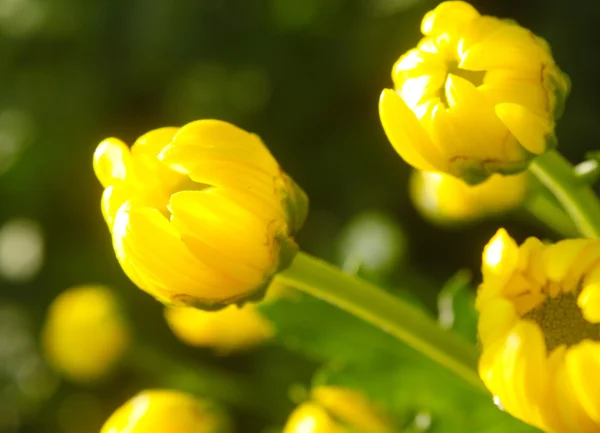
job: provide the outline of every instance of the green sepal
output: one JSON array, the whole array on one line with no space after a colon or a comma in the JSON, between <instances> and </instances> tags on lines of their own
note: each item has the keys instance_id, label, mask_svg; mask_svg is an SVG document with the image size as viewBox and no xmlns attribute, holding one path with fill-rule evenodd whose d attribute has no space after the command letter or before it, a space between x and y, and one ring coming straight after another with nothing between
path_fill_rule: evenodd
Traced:
<instances>
[{"instance_id":1,"label":"green sepal","mask_svg":"<svg viewBox=\"0 0 600 433\"><path fill-rule=\"evenodd\" d=\"M309 208L309 200L307 195L293 179L282 172L282 177L285 183L283 203L285 213L291 236L294 236L301 228L303 226L308 214Z\"/></svg>"},{"instance_id":2,"label":"green sepal","mask_svg":"<svg viewBox=\"0 0 600 433\"><path fill-rule=\"evenodd\" d=\"M470 186L474 186L483 182L489 178L492 174L496 173L504 175L512 175L517 174L526 170L530 161L535 155L528 152L523 149L524 159L517 161L503 161L489 160L485 161L463 158L457 158L450 163L449 173L461 179Z\"/></svg>"},{"instance_id":3,"label":"green sepal","mask_svg":"<svg viewBox=\"0 0 600 433\"><path fill-rule=\"evenodd\" d=\"M550 104L549 110L555 120L559 119L562 115L564 111L567 98L570 92L571 86L571 81L568 75L563 72L556 66L553 68L545 68L543 75L543 85L546 91L549 96Z\"/></svg>"}]
</instances>

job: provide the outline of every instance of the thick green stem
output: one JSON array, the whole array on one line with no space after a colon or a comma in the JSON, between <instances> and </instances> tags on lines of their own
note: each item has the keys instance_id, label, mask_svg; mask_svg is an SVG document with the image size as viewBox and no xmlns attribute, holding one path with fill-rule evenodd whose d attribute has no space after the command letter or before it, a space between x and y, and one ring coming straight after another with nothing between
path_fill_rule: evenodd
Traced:
<instances>
[{"instance_id":1,"label":"thick green stem","mask_svg":"<svg viewBox=\"0 0 600 433\"><path fill-rule=\"evenodd\" d=\"M600 239L600 202L588 184L577 177L571 164L561 155L555 151L551 151L536 158L530 165L530 170L555 196L577 227L580 234L586 238Z\"/></svg>"},{"instance_id":2,"label":"thick green stem","mask_svg":"<svg viewBox=\"0 0 600 433\"><path fill-rule=\"evenodd\" d=\"M477 363L479 354L476 348L458 335L440 328L436 321L419 309L365 281L347 274L326 262L300 252L290 267L277 275L280 281L333 304L392 335L453 372L479 389L484 389L477 373Z\"/></svg>"}]
</instances>

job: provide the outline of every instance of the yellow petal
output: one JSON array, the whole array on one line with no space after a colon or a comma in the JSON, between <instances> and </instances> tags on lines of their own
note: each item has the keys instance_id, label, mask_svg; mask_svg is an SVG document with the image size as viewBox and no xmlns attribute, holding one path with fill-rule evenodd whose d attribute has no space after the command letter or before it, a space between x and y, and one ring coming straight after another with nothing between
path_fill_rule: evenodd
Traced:
<instances>
[{"instance_id":1,"label":"yellow petal","mask_svg":"<svg viewBox=\"0 0 600 433\"><path fill-rule=\"evenodd\" d=\"M541 331L535 323L527 321L520 321L506 338L502 350L496 354L497 358L490 380L490 384L505 410L517 417L531 423L539 423L539 416L536 405L539 400L544 394L547 380L546 355L546 349Z\"/></svg>"},{"instance_id":2,"label":"yellow petal","mask_svg":"<svg viewBox=\"0 0 600 433\"><path fill-rule=\"evenodd\" d=\"M172 224L180 231L183 241L197 257L206 263L216 262L213 266L242 279L260 280L275 267L277 263L275 238L277 225L265 221L243 208L243 204L230 200L216 189L211 188L201 191L185 191L176 193L171 197L169 207L172 214ZM234 265L239 269L231 270Z\"/></svg>"},{"instance_id":3,"label":"yellow petal","mask_svg":"<svg viewBox=\"0 0 600 433\"><path fill-rule=\"evenodd\" d=\"M431 71L431 73L413 78L405 78L397 87L397 91L406 104L414 110L416 109L418 105L430 98L435 96L439 91L440 87L443 85L446 78L446 69L441 69L436 71Z\"/></svg>"},{"instance_id":4,"label":"yellow petal","mask_svg":"<svg viewBox=\"0 0 600 433\"><path fill-rule=\"evenodd\" d=\"M195 182L227 189L236 189L253 195L261 200L270 207L276 207L280 206L281 198L277 196L277 178L263 171L239 161L225 160L217 160L205 158L195 160L189 159L181 159L186 162L189 177Z\"/></svg>"},{"instance_id":5,"label":"yellow petal","mask_svg":"<svg viewBox=\"0 0 600 433\"><path fill-rule=\"evenodd\" d=\"M155 209L149 208L130 209L124 205L117 214L113 230L113 244L118 258L124 267L129 265L140 274L149 287L140 287L153 295L164 299L169 293L174 294L184 293L206 299L224 299L237 295L246 290L229 278L196 259L186 248L175 229L163 215ZM171 303L181 303L181 299L173 298Z\"/></svg>"},{"instance_id":6,"label":"yellow petal","mask_svg":"<svg viewBox=\"0 0 600 433\"><path fill-rule=\"evenodd\" d=\"M586 413L596 424L596 428L600 430L600 345L596 342L586 340L568 350L565 355L565 366L568 383L571 385L574 397L584 409Z\"/></svg>"},{"instance_id":7,"label":"yellow petal","mask_svg":"<svg viewBox=\"0 0 600 433\"><path fill-rule=\"evenodd\" d=\"M163 127L150 131L139 137L133 145L132 144L131 152L134 157L138 157L142 155L145 155L152 158L156 158L160 153L172 140L179 130L181 128L173 127Z\"/></svg>"},{"instance_id":8,"label":"yellow petal","mask_svg":"<svg viewBox=\"0 0 600 433\"><path fill-rule=\"evenodd\" d=\"M570 348L566 351L563 365L555 372L555 391L554 398L558 399L557 408L562 419L568 427L566 431L593 433L599 431L600 427L589 415L580 401L580 389L573 384L571 373L574 371L569 371L566 364L570 352L574 348ZM592 378L588 377L588 384L591 385ZM590 376L594 373L590 371L585 373ZM594 355L598 358L598 352ZM598 401L596 398L596 406Z\"/></svg>"},{"instance_id":9,"label":"yellow petal","mask_svg":"<svg viewBox=\"0 0 600 433\"><path fill-rule=\"evenodd\" d=\"M440 169L443 167L441 157L415 115L401 98L392 90L386 89L382 92L379 104L379 112L383 127L389 140L401 157L409 164L416 168L427 171L435 171L434 166Z\"/></svg>"},{"instance_id":10,"label":"yellow petal","mask_svg":"<svg viewBox=\"0 0 600 433\"><path fill-rule=\"evenodd\" d=\"M600 260L600 243L596 242L590 242L586 247L582 248L580 255L573 262L569 270L562 283L565 291L579 289L579 285L582 283L582 279L588 275L597 265Z\"/></svg>"},{"instance_id":11,"label":"yellow petal","mask_svg":"<svg viewBox=\"0 0 600 433\"><path fill-rule=\"evenodd\" d=\"M542 64L550 64L554 63L550 54L543 46L538 43L531 32L517 25L503 25L498 27L478 43L473 45L463 53L459 67L463 69L479 71L484 71L498 69L513 69L542 72Z\"/></svg>"},{"instance_id":12,"label":"yellow petal","mask_svg":"<svg viewBox=\"0 0 600 433\"><path fill-rule=\"evenodd\" d=\"M524 107L537 116L544 117L549 114L548 99L545 91L539 82L527 81L521 81L517 82L505 82L492 85L490 84L484 84L478 87L479 92L494 105L509 103L515 104Z\"/></svg>"},{"instance_id":13,"label":"yellow petal","mask_svg":"<svg viewBox=\"0 0 600 433\"><path fill-rule=\"evenodd\" d=\"M479 14L475 8L466 2L460 1L445 1L438 6L433 10L427 13L422 21L421 27L421 31L424 35L448 33L455 35L459 33L462 29L479 16Z\"/></svg>"},{"instance_id":14,"label":"yellow petal","mask_svg":"<svg viewBox=\"0 0 600 433\"><path fill-rule=\"evenodd\" d=\"M497 115L506 126L511 133L525 149L534 154L541 154L553 145L554 139L553 130L553 126L551 122L541 117L536 115L526 108L520 105L512 103L504 103L496 105L495 110Z\"/></svg>"},{"instance_id":15,"label":"yellow petal","mask_svg":"<svg viewBox=\"0 0 600 433\"><path fill-rule=\"evenodd\" d=\"M577 303L582 312L583 317L588 321L592 323L600 323L600 267L596 264L595 268L586 276L582 283L582 290L577 300Z\"/></svg>"},{"instance_id":16,"label":"yellow petal","mask_svg":"<svg viewBox=\"0 0 600 433\"><path fill-rule=\"evenodd\" d=\"M229 123L215 120L200 120L188 124L182 127L170 143L158 157L174 169L183 173L188 173L191 167L205 159L225 161L233 161L255 166L256 168L272 175L277 175L279 168L276 162L259 137L243 130Z\"/></svg>"},{"instance_id":17,"label":"yellow petal","mask_svg":"<svg viewBox=\"0 0 600 433\"><path fill-rule=\"evenodd\" d=\"M457 156L498 163L523 160L523 153L518 145L512 143L509 131L495 114L493 106L480 94L472 83L461 77L449 73L446 83L445 93L449 106L448 114L450 121L454 123L459 140L462 140L465 153Z\"/></svg>"},{"instance_id":18,"label":"yellow petal","mask_svg":"<svg viewBox=\"0 0 600 433\"><path fill-rule=\"evenodd\" d=\"M534 280L540 286L546 283L547 277L545 270L543 258L543 251L545 247L543 243L537 238L533 237L528 237L519 248L519 262L517 266L518 270L524 274L530 279Z\"/></svg>"},{"instance_id":19,"label":"yellow petal","mask_svg":"<svg viewBox=\"0 0 600 433\"><path fill-rule=\"evenodd\" d=\"M111 230L118 210L128 199L130 192L126 184L120 184L106 187L102 195L101 206L102 213L107 224Z\"/></svg>"},{"instance_id":20,"label":"yellow petal","mask_svg":"<svg viewBox=\"0 0 600 433\"><path fill-rule=\"evenodd\" d=\"M543 421L539 427L546 431L553 433L559 433L572 431L561 414L560 407L562 403L560 392L558 388L559 376L560 371L564 370L564 358L567 348L563 345L554 349L548 358L547 363L548 385L546 397L540 400L539 408Z\"/></svg>"},{"instance_id":21,"label":"yellow petal","mask_svg":"<svg viewBox=\"0 0 600 433\"><path fill-rule=\"evenodd\" d=\"M105 187L126 179L131 162L131 155L128 147L121 141L115 138L108 138L99 144L94 153L93 164L94 171L101 184Z\"/></svg>"},{"instance_id":22,"label":"yellow petal","mask_svg":"<svg viewBox=\"0 0 600 433\"><path fill-rule=\"evenodd\" d=\"M584 249L595 241L587 239L567 239L551 245L546 246L543 252L543 260L546 274L549 280L559 283L563 281L570 269L578 259Z\"/></svg>"},{"instance_id":23,"label":"yellow petal","mask_svg":"<svg viewBox=\"0 0 600 433\"><path fill-rule=\"evenodd\" d=\"M458 53L459 59L462 59L467 51L475 44L479 43L483 39L500 27L506 25L506 23L497 18L489 16L481 16L476 19L471 21L461 32L461 38L458 47Z\"/></svg>"},{"instance_id":24,"label":"yellow petal","mask_svg":"<svg viewBox=\"0 0 600 433\"><path fill-rule=\"evenodd\" d=\"M482 270L484 278L484 285L487 278L495 276L505 276L510 277L515 270L519 259L519 249L515 241L510 236L505 229L500 228L486 246L483 253Z\"/></svg>"},{"instance_id":25,"label":"yellow petal","mask_svg":"<svg viewBox=\"0 0 600 433\"><path fill-rule=\"evenodd\" d=\"M484 348L501 338L504 338L516 324L519 319L512 302L500 297L496 297L483 304L479 311L478 334L480 340L483 344Z\"/></svg>"},{"instance_id":26,"label":"yellow petal","mask_svg":"<svg viewBox=\"0 0 600 433\"><path fill-rule=\"evenodd\" d=\"M429 75L441 73L445 76L447 68L445 61L441 56L426 52L419 49L412 49L400 58L394 65L392 71L392 78L395 84L401 83L408 78L414 78L425 75Z\"/></svg>"}]
</instances>

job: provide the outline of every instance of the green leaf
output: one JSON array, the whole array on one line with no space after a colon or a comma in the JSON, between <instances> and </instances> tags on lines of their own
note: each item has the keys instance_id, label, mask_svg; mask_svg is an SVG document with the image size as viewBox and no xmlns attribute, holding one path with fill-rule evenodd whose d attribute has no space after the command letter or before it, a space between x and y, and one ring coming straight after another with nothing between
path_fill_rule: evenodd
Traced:
<instances>
[{"instance_id":1,"label":"green leaf","mask_svg":"<svg viewBox=\"0 0 600 433\"><path fill-rule=\"evenodd\" d=\"M332 305L311 297L300 295L296 300L282 299L271 304L260 306L263 313L274 322L276 329L275 341L323 365L313 380L313 386L327 384L338 385L361 390L376 404L392 416L396 423L398 431L424 431L436 433L466 433L535 432L536 430L525 425L499 410L493 403L491 396L475 389L445 369L394 338L384 331L373 327ZM454 311L470 311L472 298L466 297L466 274L462 273L452 279L446 287L444 296L451 297ZM472 334L472 317L460 328ZM427 429L422 429L429 419L431 423ZM454 326L458 326L459 321L454 320Z\"/></svg>"},{"instance_id":2,"label":"green leaf","mask_svg":"<svg viewBox=\"0 0 600 433\"><path fill-rule=\"evenodd\" d=\"M470 271L466 270L461 270L448 280L438 295L438 319L441 327L454 330L473 343L477 344L477 321L478 315L475 309L475 294L471 284L472 276Z\"/></svg>"}]
</instances>

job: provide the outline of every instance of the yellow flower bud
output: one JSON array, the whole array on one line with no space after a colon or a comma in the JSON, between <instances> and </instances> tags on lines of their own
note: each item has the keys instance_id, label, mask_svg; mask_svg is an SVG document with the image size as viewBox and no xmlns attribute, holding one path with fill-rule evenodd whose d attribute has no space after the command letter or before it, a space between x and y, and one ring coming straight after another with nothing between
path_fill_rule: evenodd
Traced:
<instances>
[{"instance_id":1,"label":"yellow flower bud","mask_svg":"<svg viewBox=\"0 0 600 433\"><path fill-rule=\"evenodd\" d=\"M396 150L407 163L420 170L449 173L471 184L479 183L493 173L512 174L525 170L532 158L556 146L554 130L555 121L561 114L570 86L568 78L556 65L547 42L512 21L481 15L468 3L460 1L445 1L424 16L421 27L424 37L417 46L399 58L391 71L395 90L385 89L380 98L380 118L387 136Z\"/></svg>"},{"instance_id":2,"label":"yellow flower bud","mask_svg":"<svg viewBox=\"0 0 600 433\"><path fill-rule=\"evenodd\" d=\"M270 323L260 312L254 304L247 303L241 308L235 305L231 305L219 311L206 311L192 308L166 307L165 312L166 319L174 334L182 341L188 345L202 347L212 347L218 352L224 354L252 347L270 339L274 331Z\"/></svg>"},{"instance_id":3,"label":"yellow flower bud","mask_svg":"<svg viewBox=\"0 0 600 433\"><path fill-rule=\"evenodd\" d=\"M482 267L483 281L479 288L476 305L480 313L478 331L483 351L479 365L480 376L501 407L514 416L547 432L556 433L600 432L600 311L600 241L587 239L568 239L547 246L535 238L529 238L520 246L501 228L484 249Z\"/></svg>"},{"instance_id":4,"label":"yellow flower bud","mask_svg":"<svg viewBox=\"0 0 600 433\"><path fill-rule=\"evenodd\" d=\"M362 394L353 390L336 386L319 386L312 390L311 395L312 401L303 403L291 415L282 433L390 433L394 430L389 420Z\"/></svg>"},{"instance_id":5,"label":"yellow flower bud","mask_svg":"<svg viewBox=\"0 0 600 433\"><path fill-rule=\"evenodd\" d=\"M165 128L154 130L140 137L130 149L118 139L110 138L99 144L94 156L94 171L105 189L102 200L103 214L111 232L116 255L123 269L135 284L166 304L193 306L208 309L217 309L232 303L240 303L247 299L261 296L274 274L289 265L298 248L293 238L302 225L307 214L307 199L304 193L282 170L259 138L226 122L211 120L199 120L178 128Z\"/></svg>"},{"instance_id":6,"label":"yellow flower bud","mask_svg":"<svg viewBox=\"0 0 600 433\"><path fill-rule=\"evenodd\" d=\"M317 403L307 402L302 404L293 411L282 433L348 433L350 432L337 421L322 407Z\"/></svg>"},{"instance_id":7,"label":"yellow flower bud","mask_svg":"<svg viewBox=\"0 0 600 433\"><path fill-rule=\"evenodd\" d=\"M44 325L42 338L46 356L51 365L71 380L79 382L90 382L100 379L111 372L121 358L129 344L129 332L127 324L119 311L118 303L109 289L101 286L82 286L69 289L60 294L51 304Z\"/></svg>"},{"instance_id":8,"label":"yellow flower bud","mask_svg":"<svg viewBox=\"0 0 600 433\"><path fill-rule=\"evenodd\" d=\"M435 223L441 224L467 222L511 210L517 207L524 201L528 186L528 173L524 172L517 175L505 176L494 174L478 185L470 186L459 179L447 174L414 170L410 180L410 195L418 211L426 218Z\"/></svg>"},{"instance_id":9,"label":"yellow flower bud","mask_svg":"<svg viewBox=\"0 0 600 433\"><path fill-rule=\"evenodd\" d=\"M213 404L196 398L192 396L181 392L169 390L147 390L135 396L114 412L104 425L100 433L226 433L230 431L229 423Z\"/></svg>"}]
</instances>

